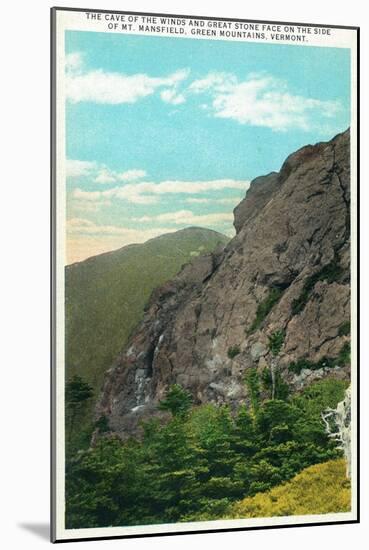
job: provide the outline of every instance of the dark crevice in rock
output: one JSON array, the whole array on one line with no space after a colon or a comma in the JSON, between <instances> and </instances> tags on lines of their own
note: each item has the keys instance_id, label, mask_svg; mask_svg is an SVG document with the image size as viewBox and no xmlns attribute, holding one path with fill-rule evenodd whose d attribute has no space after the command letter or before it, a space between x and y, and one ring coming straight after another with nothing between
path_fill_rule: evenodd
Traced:
<instances>
[{"instance_id":1,"label":"dark crevice in rock","mask_svg":"<svg viewBox=\"0 0 369 550\"><path fill-rule=\"evenodd\" d=\"M307 196L306 201L308 202L310 199L324 194L324 191L319 190Z\"/></svg>"},{"instance_id":2,"label":"dark crevice in rock","mask_svg":"<svg viewBox=\"0 0 369 550\"><path fill-rule=\"evenodd\" d=\"M311 246L313 242L316 235L321 231L321 227L319 227L315 229L310 237L308 237L307 241L310 246Z\"/></svg>"},{"instance_id":3,"label":"dark crevice in rock","mask_svg":"<svg viewBox=\"0 0 369 550\"><path fill-rule=\"evenodd\" d=\"M213 276L216 272L221 264L221 262L217 261L213 254L211 255L212 265L212 266L210 271L208 275L206 275L202 282L204 284L208 282Z\"/></svg>"},{"instance_id":4,"label":"dark crevice in rock","mask_svg":"<svg viewBox=\"0 0 369 550\"><path fill-rule=\"evenodd\" d=\"M147 371L147 376L148 378L152 378L153 372L153 365L155 353L157 342L154 342L150 347L147 353L146 359Z\"/></svg>"},{"instance_id":5,"label":"dark crevice in rock","mask_svg":"<svg viewBox=\"0 0 369 550\"><path fill-rule=\"evenodd\" d=\"M342 198L345 204L346 213L345 214L345 232L344 241L348 240L350 236L350 201L347 197L346 194L346 190L344 186L337 167L335 164L334 172L337 178L342 194Z\"/></svg>"}]
</instances>

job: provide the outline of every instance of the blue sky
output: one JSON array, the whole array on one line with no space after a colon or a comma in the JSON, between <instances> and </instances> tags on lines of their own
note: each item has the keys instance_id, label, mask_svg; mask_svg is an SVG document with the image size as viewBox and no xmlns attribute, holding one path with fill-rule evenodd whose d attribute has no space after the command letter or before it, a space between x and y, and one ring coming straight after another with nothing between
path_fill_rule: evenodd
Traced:
<instances>
[{"instance_id":1,"label":"blue sky","mask_svg":"<svg viewBox=\"0 0 369 550\"><path fill-rule=\"evenodd\" d=\"M245 194L249 181L258 176L279 169L286 156L303 145L329 139L350 125L350 52L346 49L163 37L68 31L66 35L66 112L68 263L134 242L140 242L162 233L193 225L208 227L232 235L232 210Z\"/></svg>"}]
</instances>

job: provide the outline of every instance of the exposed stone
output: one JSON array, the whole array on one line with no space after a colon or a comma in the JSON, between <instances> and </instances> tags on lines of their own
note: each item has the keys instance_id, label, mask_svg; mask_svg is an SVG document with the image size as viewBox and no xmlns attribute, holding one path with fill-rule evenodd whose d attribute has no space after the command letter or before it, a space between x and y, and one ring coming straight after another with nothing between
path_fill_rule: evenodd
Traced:
<instances>
[{"instance_id":1,"label":"exposed stone","mask_svg":"<svg viewBox=\"0 0 369 550\"><path fill-rule=\"evenodd\" d=\"M251 347L250 353L253 361L256 362L262 357L266 355L268 351L267 347L262 343L260 342L255 342Z\"/></svg>"},{"instance_id":2,"label":"exposed stone","mask_svg":"<svg viewBox=\"0 0 369 550\"><path fill-rule=\"evenodd\" d=\"M329 376L349 377L348 368L315 370L295 377L287 370L289 363L303 357L315 363L325 356L337 357L346 337L339 336L339 326L350 317L350 248L349 244L350 156L349 130L329 142L306 146L288 157L279 172L254 180L244 199L235 210L235 225L237 233L224 250L196 258L173 279L154 291L142 322L133 333L127 347L107 374L97 413L107 415L111 427L123 437L136 432L139 419L158 414L157 405L171 384L180 383L192 393L195 403L216 402L237 403L246 397L244 381L245 372L257 363L258 368L263 368L268 336L278 330L285 330L284 343L278 361L280 372L296 390L318 378ZM309 291L304 307L296 314L292 313L294 301L299 299L307 281L333 261L340 267L334 280L318 280ZM259 304L268 297L274 287L284 292L254 333L250 332ZM228 358L228 350L236 345L241 351L232 361Z\"/></svg>"},{"instance_id":3,"label":"exposed stone","mask_svg":"<svg viewBox=\"0 0 369 550\"><path fill-rule=\"evenodd\" d=\"M260 357L258 364L258 369L260 373L263 369L268 367L268 364L265 358L266 357Z\"/></svg>"}]
</instances>

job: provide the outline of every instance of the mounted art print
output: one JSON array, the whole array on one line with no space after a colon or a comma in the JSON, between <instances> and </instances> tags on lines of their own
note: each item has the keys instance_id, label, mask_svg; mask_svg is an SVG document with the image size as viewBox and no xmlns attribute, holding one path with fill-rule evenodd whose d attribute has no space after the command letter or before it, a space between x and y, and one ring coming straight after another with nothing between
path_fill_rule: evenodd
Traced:
<instances>
[{"instance_id":1,"label":"mounted art print","mask_svg":"<svg viewBox=\"0 0 369 550\"><path fill-rule=\"evenodd\" d=\"M206 17L52 8L52 250L53 254L52 419L52 541L56 541L358 522L358 497L357 215L358 209L358 28L337 26Z\"/></svg>"}]
</instances>

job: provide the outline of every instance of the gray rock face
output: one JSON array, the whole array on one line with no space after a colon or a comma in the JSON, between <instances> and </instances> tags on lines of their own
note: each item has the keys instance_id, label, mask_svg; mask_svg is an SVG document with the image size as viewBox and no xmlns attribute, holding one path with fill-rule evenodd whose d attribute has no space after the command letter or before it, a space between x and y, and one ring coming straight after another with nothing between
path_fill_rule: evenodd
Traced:
<instances>
[{"instance_id":1,"label":"gray rock face","mask_svg":"<svg viewBox=\"0 0 369 550\"><path fill-rule=\"evenodd\" d=\"M274 193L278 188L279 177L278 173L273 172L266 176L261 176L253 180L247 193L247 197L243 200L236 207L234 210L234 225L237 233L239 232L246 221L250 221L271 199Z\"/></svg>"},{"instance_id":2,"label":"gray rock face","mask_svg":"<svg viewBox=\"0 0 369 550\"><path fill-rule=\"evenodd\" d=\"M250 353L251 357L254 362L257 362L260 358L265 356L267 354L268 350L266 346L262 343L260 342L256 342L251 346Z\"/></svg>"},{"instance_id":3,"label":"gray rock face","mask_svg":"<svg viewBox=\"0 0 369 550\"><path fill-rule=\"evenodd\" d=\"M303 377L297 377L287 369L289 364L302 358L317 362L324 357L337 357L348 337L338 329L350 316L350 161L349 130L329 142L305 147L288 157L279 173L273 173L253 181L244 199L235 210L235 225L237 233L224 250L198 258L184 268L176 278L154 291L142 321L111 369L107 372L102 395L97 407L97 415L106 414L112 430L124 437L136 431L139 420L155 414L157 404L171 384L178 383L190 390L196 403L210 402L236 404L248 398L244 381L245 371L250 367L271 365L272 357L268 347L268 337L276 331L284 331L284 342L278 358L278 367L285 380L298 389L305 383ZM255 331L251 331L258 307L269 296L273 288L282 294ZM323 369L318 376L348 376L348 366L336 369ZM297 313L294 306L308 285L304 303ZM239 353L229 353L233 347Z\"/></svg>"}]
</instances>

